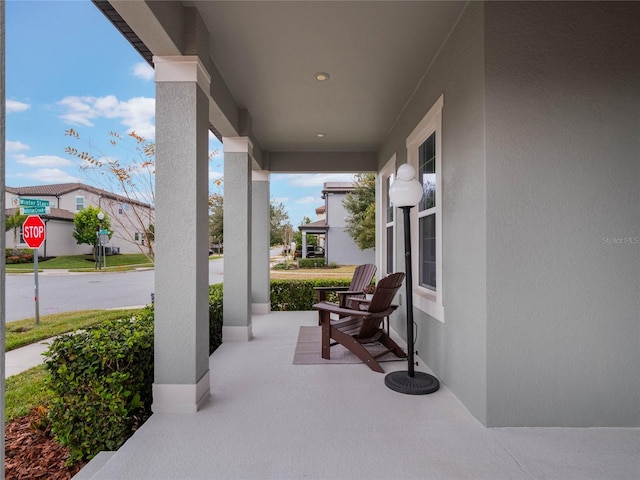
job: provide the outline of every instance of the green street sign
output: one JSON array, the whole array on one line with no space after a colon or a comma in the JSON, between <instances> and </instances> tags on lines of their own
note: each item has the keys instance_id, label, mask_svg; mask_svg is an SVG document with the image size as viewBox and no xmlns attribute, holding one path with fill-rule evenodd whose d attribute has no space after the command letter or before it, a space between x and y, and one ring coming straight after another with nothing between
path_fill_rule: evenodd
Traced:
<instances>
[{"instance_id":1,"label":"green street sign","mask_svg":"<svg viewBox=\"0 0 640 480\"><path fill-rule=\"evenodd\" d=\"M100 229L99 232L100 235L108 235L109 233L110 232L106 229Z\"/></svg>"},{"instance_id":2,"label":"green street sign","mask_svg":"<svg viewBox=\"0 0 640 480\"><path fill-rule=\"evenodd\" d=\"M50 207L46 206L29 206L27 207L21 207L20 210L20 214L23 215L43 215L50 214Z\"/></svg>"},{"instance_id":3,"label":"green street sign","mask_svg":"<svg viewBox=\"0 0 640 480\"><path fill-rule=\"evenodd\" d=\"M19 206L24 207L49 207L50 203L48 200L33 199L25 198L19 198Z\"/></svg>"}]
</instances>

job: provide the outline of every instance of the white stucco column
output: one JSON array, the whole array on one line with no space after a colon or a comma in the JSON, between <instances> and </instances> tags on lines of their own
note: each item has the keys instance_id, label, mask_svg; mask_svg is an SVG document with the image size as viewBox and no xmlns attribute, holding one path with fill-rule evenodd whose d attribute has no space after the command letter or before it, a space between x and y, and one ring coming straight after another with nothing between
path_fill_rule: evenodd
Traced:
<instances>
[{"instance_id":1,"label":"white stucco column","mask_svg":"<svg viewBox=\"0 0 640 480\"><path fill-rule=\"evenodd\" d=\"M301 254L301 258L306 258L307 244L307 235L306 231L302 231L302 239Z\"/></svg>"},{"instance_id":2,"label":"white stucco column","mask_svg":"<svg viewBox=\"0 0 640 480\"><path fill-rule=\"evenodd\" d=\"M251 283L252 293L252 314L265 315L270 312L270 223L270 194L269 171L254 171L252 173L252 239L251 243L252 257L252 279Z\"/></svg>"},{"instance_id":3,"label":"white stucco column","mask_svg":"<svg viewBox=\"0 0 640 480\"><path fill-rule=\"evenodd\" d=\"M252 231L252 141L247 137L224 137L223 141L224 159L224 269L223 296L223 341L247 341L252 338L251 309L251 277L252 251L251 247Z\"/></svg>"},{"instance_id":4,"label":"white stucco column","mask_svg":"<svg viewBox=\"0 0 640 480\"><path fill-rule=\"evenodd\" d=\"M208 399L210 390L208 361L209 355L208 283L208 97L210 78L198 57L154 57L156 81L156 174L155 275L155 373L152 410L156 413L188 413L197 411Z\"/></svg>"}]
</instances>

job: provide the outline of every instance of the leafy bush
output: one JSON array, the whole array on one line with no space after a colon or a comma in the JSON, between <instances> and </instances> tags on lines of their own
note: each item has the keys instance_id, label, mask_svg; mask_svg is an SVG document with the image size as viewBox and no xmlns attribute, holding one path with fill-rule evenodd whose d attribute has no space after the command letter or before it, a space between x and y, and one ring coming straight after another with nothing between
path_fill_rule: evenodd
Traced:
<instances>
[{"instance_id":1,"label":"leafy bush","mask_svg":"<svg viewBox=\"0 0 640 480\"><path fill-rule=\"evenodd\" d=\"M212 354L222 342L223 309L223 284L221 283L210 285L209 290L209 354Z\"/></svg>"},{"instance_id":2,"label":"leafy bush","mask_svg":"<svg viewBox=\"0 0 640 480\"><path fill-rule=\"evenodd\" d=\"M300 269L311 268L325 268L325 262L324 258L300 258L298 261L298 265Z\"/></svg>"},{"instance_id":3,"label":"leafy bush","mask_svg":"<svg viewBox=\"0 0 640 480\"><path fill-rule=\"evenodd\" d=\"M143 314L132 318L108 321L82 331L57 337L46 353L47 385L55 394L49 406L49 414L52 424L52 430L58 441L69 448L70 456L66 463L70 465L79 460L89 460L101 450L117 450L151 414L153 371L153 310L147 309Z\"/></svg>"},{"instance_id":4,"label":"leafy bush","mask_svg":"<svg viewBox=\"0 0 640 480\"><path fill-rule=\"evenodd\" d=\"M13 255L13 249L6 249L5 254L6 263L9 264L33 263L33 250L29 249L21 249L17 251L17 255Z\"/></svg>"},{"instance_id":5,"label":"leafy bush","mask_svg":"<svg viewBox=\"0 0 640 480\"><path fill-rule=\"evenodd\" d=\"M349 286L351 279L318 279L296 280L281 280L273 279L271 282L271 290L270 295L272 311L297 311L312 310L312 306L317 302L317 293L314 289L315 287L338 286ZM331 301L337 301L337 295L333 292L327 292L327 299Z\"/></svg>"}]
</instances>

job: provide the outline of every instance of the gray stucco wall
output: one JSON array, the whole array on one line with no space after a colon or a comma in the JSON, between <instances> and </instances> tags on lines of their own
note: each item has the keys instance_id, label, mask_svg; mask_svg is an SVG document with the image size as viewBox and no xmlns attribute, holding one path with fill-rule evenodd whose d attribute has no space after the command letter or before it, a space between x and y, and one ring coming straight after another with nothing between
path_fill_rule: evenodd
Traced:
<instances>
[{"instance_id":1,"label":"gray stucco wall","mask_svg":"<svg viewBox=\"0 0 640 480\"><path fill-rule=\"evenodd\" d=\"M487 317L488 425L587 426L640 426L640 187L640 3L495 2L486 5L487 257Z\"/></svg>"},{"instance_id":2,"label":"gray stucco wall","mask_svg":"<svg viewBox=\"0 0 640 480\"><path fill-rule=\"evenodd\" d=\"M327 204L326 208L327 216L327 223L330 227L327 233L326 244L326 248L327 262L334 262L339 265L357 265L367 263L375 263L375 258L374 249L361 250L347 232L345 228L348 213L342 203L345 197L344 194L333 194L329 193L327 197Z\"/></svg>"},{"instance_id":3,"label":"gray stucco wall","mask_svg":"<svg viewBox=\"0 0 640 480\"><path fill-rule=\"evenodd\" d=\"M486 422L486 289L485 285L486 265L485 198L483 44L483 7L481 3L470 2L451 35L386 142L380 156L380 167L396 152L398 165L407 162L406 138L444 92L442 141L443 209L443 301L445 312L444 324L415 309L414 319L417 325L416 348L418 354L480 421ZM398 213L397 238L397 269L404 270L402 217ZM393 323L396 330L405 334L403 311Z\"/></svg>"}]
</instances>

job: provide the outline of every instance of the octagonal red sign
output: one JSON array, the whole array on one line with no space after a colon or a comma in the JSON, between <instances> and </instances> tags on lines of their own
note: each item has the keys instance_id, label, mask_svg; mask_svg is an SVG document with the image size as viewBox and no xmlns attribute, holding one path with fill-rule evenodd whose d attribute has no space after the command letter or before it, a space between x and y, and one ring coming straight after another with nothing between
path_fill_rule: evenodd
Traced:
<instances>
[{"instance_id":1,"label":"octagonal red sign","mask_svg":"<svg viewBox=\"0 0 640 480\"><path fill-rule=\"evenodd\" d=\"M39 216L35 215L29 215L23 224L23 237L25 242L31 249L39 249L46 237L46 232L45 225Z\"/></svg>"}]
</instances>

